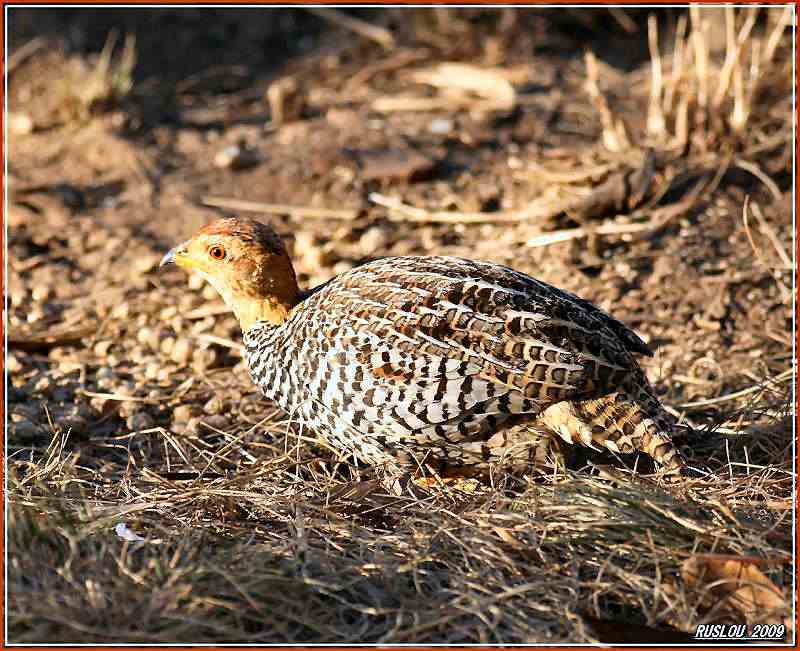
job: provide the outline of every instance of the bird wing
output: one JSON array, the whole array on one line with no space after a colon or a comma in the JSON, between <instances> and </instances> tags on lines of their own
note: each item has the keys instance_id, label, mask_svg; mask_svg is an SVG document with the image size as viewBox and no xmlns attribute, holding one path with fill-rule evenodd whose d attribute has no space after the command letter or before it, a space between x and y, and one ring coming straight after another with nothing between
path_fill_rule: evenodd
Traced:
<instances>
[{"instance_id":1,"label":"bird wing","mask_svg":"<svg viewBox=\"0 0 800 651\"><path fill-rule=\"evenodd\" d=\"M613 391L636 364L632 353L649 352L644 343L625 326L586 301L506 267L446 257L392 258L370 263L338 277L315 295L317 310L324 310L327 338L338 341L326 363L359 367L357 386L349 386L348 402L370 422L390 419L416 432L440 425L439 430L460 426L462 437L470 434L470 414L538 413L554 403L603 395Z\"/></svg>"}]
</instances>

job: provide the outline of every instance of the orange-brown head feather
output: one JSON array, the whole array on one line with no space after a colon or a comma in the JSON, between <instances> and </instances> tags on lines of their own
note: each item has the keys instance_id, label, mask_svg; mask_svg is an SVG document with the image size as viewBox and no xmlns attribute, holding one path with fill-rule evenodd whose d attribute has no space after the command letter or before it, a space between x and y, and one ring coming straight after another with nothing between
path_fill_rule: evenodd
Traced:
<instances>
[{"instance_id":1,"label":"orange-brown head feather","mask_svg":"<svg viewBox=\"0 0 800 651\"><path fill-rule=\"evenodd\" d=\"M250 329L255 322L261 320L279 325L287 319L290 311L299 302L299 293L294 269L281 239L270 227L251 219L229 217L218 219L202 228L189 240L171 250L162 261L162 265L172 263L198 273L214 287L237 316L243 331Z\"/></svg>"}]
</instances>

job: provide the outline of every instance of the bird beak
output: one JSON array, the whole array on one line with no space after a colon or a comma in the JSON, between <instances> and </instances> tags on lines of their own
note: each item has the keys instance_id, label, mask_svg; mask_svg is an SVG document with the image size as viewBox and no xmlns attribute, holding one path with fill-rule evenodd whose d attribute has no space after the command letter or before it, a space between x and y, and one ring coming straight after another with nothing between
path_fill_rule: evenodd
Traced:
<instances>
[{"instance_id":1,"label":"bird beak","mask_svg":"<svg viewBox=\"0 0 800 651\"><path fill-rule=\"evenodd\" d=\"M188 242L185 242L169 250L160 261L159 267L163 267L171 264L175 264L179 266L184 266L183 262L187 247Z\"/></svg>"}]
</instances>

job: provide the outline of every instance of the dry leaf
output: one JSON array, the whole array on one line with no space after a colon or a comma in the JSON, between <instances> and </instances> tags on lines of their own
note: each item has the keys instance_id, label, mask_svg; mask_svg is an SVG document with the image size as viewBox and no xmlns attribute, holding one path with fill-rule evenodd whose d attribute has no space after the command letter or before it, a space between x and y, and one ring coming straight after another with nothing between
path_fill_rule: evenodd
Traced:
<instances>
[{"instance_id":1,"label":"dry leaf","mask_svg":"<svg viewBox=\"0 0 800 651\"><path fill-rule=\"evenodd\" d=\"M701 554L690 557L682 566L682 575L687 586L702 590L707 590L708 594L724 601L726 606L744 616L748 622L785 623L788 630L793 623L787 618L782 622L780 612L787 609L786 601L781 591L757 566L770 563L767 559L763 559L729 555Z\"/></svg>"},{"instance_id":2,"label":"dry leaf","mask_svg":"<svg viewBox=\"0 0 800 651\"><path fill-rule=\"evenodd\" d=\"M514 108L516 101L516 95L513 85L497 70L482 68L466 64L454 63L442 63L442 64L414 72L410 76L412 80L439 88L471 92L487 101L474 107L484 110L510 110Z\"/></svg>"}]
</instances>

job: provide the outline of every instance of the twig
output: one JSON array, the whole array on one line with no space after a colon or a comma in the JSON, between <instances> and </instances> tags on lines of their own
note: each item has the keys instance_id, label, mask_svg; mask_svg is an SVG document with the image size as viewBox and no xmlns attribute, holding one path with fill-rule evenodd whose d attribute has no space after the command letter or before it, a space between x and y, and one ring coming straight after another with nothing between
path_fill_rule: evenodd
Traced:
<instances>
[{"instance_id":1,"label":"twig","mask_svg":"<svg viewBox=\"0 0 800 651\"><path fill-rule=\"evenodd\" d=\"M197 336L197 340L216 344L236 351L243 355L244 347L241 343L236 342L232 340L217 336L208 334L201 334Z\"/></svg>"},{"instance_id":2,"label":"twig","mask_svg":"<svg viewBox=\"0 0 800 651\"><path fill-rule=\"evenodd\" d=\"M653 13L648 18L648 41L651 60L651 88L647 120L647 130L650 135L659 138L664 138L666 131L666 123L662 108L663 77L661 57L658 44L658 29L656 17Z\"/></svg>"},{"instance_id":3,"label":"twig","mask_svg":"<svg viewBox=\"0 0 800 651\"><path fill-rule=\"evenodd\" d=\"M222 314L229 313L231 310L226 304L211 304L205 305L190 311L181 316L187 320L202 319L211 316L216 316Z\"/></svg>"},{"instance_id":4,"label":"twig","mask_svg":"<svg viewBox=\"0 0 800 651\"><path fill-rule=\"evenodd\" d=\"M82 389L78 389L77 392L88 397L95 398L99 398L107 400L125 402L138 402L150 404L158 404L159 401L149 398L132 396L116 393L95 392Z\"/></svg>"},{"instance_id":5,"label":"twig","mask_svg":"<svg viewBox=\"0 0 800 651\"><path fill-rule=\"evenodd\" d=\"M794 369L788 369L773 378L765 380L762 384L739 391L714 398L706 399L682 404L677 407L681 409L693 407L699 407L722 403L761 391L765 391L769 389L771 385L778 384L787 380L793 376Z\"/></svg>"},{"instance_id":6,"label":"twig","mask_svg":"<svg viewBox=\"0 0 800 651\"><path fill-rule=\"evenodd\" d=\"M657 226L652 222L644 222L646 223L624 224L601 224L593 228L582 228L565 229L542 234L529 238L526 242L527 247L539 247L589 236L590 235L619 235L642 232L652 230Z\"/></svg>"},{"instance_id":7,"label":"twig","mask_svg":"<svg viewBox=\"0 0 800 651\"><path fill-rule=\"evenodd\" d=\"M783 263L785 269L792 270L792 262L782 243L775 232L766 220L758 204L753 202L752 207L753 213L756 217L762 230L766 233L777 253Z\"/></svg>"},{"instance_id":8,"label":"twig","mask_svg":"<svg viewBox=\"0 0 800 651\"><path fill-rule=\"evenodd\" d=\"M681 15L678 20L675 35L675 41L673 53L672 69L669 82L665 88L663 106L665 112L670 113L672 109L674 97L679 85L683 70L685 47L685 37L687 25L686 15Z\"/></svg>"},{"instance_id":9,"label":"twig","mask_svg":"<svg viewBox=\"0 0 800 651\"><path fill-rule=\"evenodd\" d=\"M374 192L369 195L369 200L378 205L385 207L390 210L389 218L398 221L426 222L431 223L478 223L501 222L519 222L528 220L529 216L518 211L508 212L482 213L471 213L451 211L430 211L405 204L398 199Z\"/></svg>"},{"instance_id":10,"label":"twig","mask_svg":"<svg viewBox=\"0 0 800 651\"><path fill-rule=\"evenodd\" d=\"M251 212L260 212L272 214L287 214L299 218L339 219L344 220L352 220L358 217L359 211L348 209L339 209L319 208L281 204L275 204L215 196L206 196L201 198L201 203L208 206Z\"/></svg>"},{"instance_id":11,"label":"twig","mask_svg":"<svg viewBox=\"0 0 800 651\"><path fill-rule=\"evenodd\" d=\"M608 10L611 15L617 22L627 33L632 34L638 32L638 27L636 23L625 11L625 10L619 7L608 7Z\"/></svg>"},{"instance_id":12,"label":"twig","mask_svg":"<svg viewBox=\"0 0 800 651\"><path fill-rule=\"evenodd\" d=\"M733 162L735 166L753 175L763 183L774 197L776 201L780 201L782 197L782 194L776 183L770 178L755 164L737 157Z\"/></svg>"},{"instance_id":13,"label":"twig","mask_svg":"<svg viewBox=\"0 0 800 651\"><path fill-rule=\"evenodd\" d=\"M6 71L6 75L10 75L16 67L41 49L45 47L47 43L46 39L42 37L36 37L22 46L8 58L8 62Z\"/></svg>"},{"instance_id":14,"label":"twig","mask_svg":"<svg viewBox=\"0 0 800 651\"><path fill-rule=\"evenodd\" d=\"M351 93L365 84L377 74L390 72L414 62L423 59L429 55L428 51L408 50L403 50L391 56L390 58L376 62L366 66L348 80L344 87L344 93Z\"/></svg>"},{"instance_id":15,"label":"twig","mask_svg":"<svg viewBox=\"0 0 800 651\"><path fill-rule=\"evenodd\" d=\"M777 48L784 30L791 20L795 9L791 6L786 6L774 29L768 39L764 54L764 64L769 63L772 59Z\"/></svg>"},{"instance_id":16,"label":"twig","mask_svg":"<svg viewBox=\"0 0 800 651\"><path fill-rule=\"evenodd\" d=\"M310 6L304 6L305 10L315 15L336 25L352 31L366 38L377 42L388 49L394 46L395 42L394 37L389 30L371 24L365 21L346 14L336 9Z\"/></svg>"},{"instance_id":17,"label":"twig","mask_svg":"<svg viewBox=\"0 0 800 651\"><path fill-rule=\"evenodd\" d=\"M585 55L587 78L585 86L599 115L603 131L603 143L608 150L614 152L624 151L631 146L623 123L619 120L615 121L605 98L600 91L598 85L598 70L596 57L593 52L587 51Z\"/></svg>"},{"instance_id":18,"label":"twig","mask_svg":"<svg viewBox=\"0 0 800 651\"><path fill-rule=\"evenodd\" d=\"M739 62L742 49L747 40L754 25L758 12L758 8L751 9L738 35L734 39L735 15L735 9L730 6L725 6L727 37L726 58L719 76L719 83L712 104L715 108L719 108L723 101L728 90L732 73Z\"/></svg>"}]
</instances>

